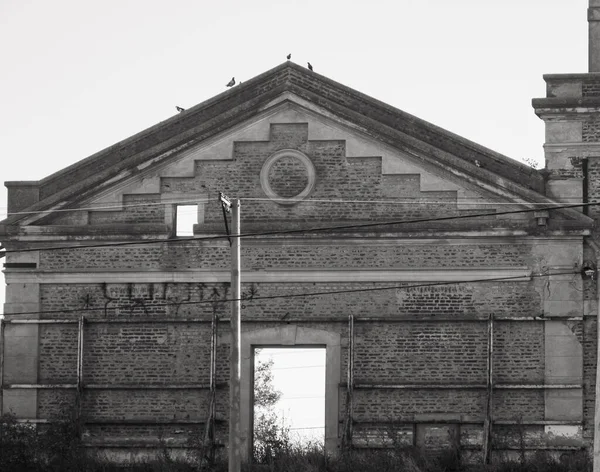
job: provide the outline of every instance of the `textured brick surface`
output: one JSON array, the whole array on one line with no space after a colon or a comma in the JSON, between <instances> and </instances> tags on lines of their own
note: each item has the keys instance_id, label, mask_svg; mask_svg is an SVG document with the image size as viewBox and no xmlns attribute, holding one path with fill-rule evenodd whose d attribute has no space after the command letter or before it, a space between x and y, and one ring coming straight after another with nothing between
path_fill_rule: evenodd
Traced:
<instances>
[{"instance_id":1,"label":"textured brick surface","mask_svg":"<svg viewBox=\"0 0 600 472\"><path fill-rule=\"evenodd\" d=\"M588 198L590 202L600 202L600 158L592 157L588 159ZM600 217L600 208L597 206L592 206L588 208L588 213L591 217L596 218Z\"/></svg>"},{"instance_id":2,"label":"textured brick surface","mask_svg":"<svg viewBox=\"0 0 600 472\"><path fill-rule=\"evenodd\" d=\"M494 326L494 383L519 383L544 384L544 322L496 322Z\"/></svg>"},{"instance_id":3,"label":"textured brick surface","mask_svg":"<svg viewBox=\"0 0 600 472\"><path fill-rule=\"evenodd\" d=\"M466 323L454 322L441 324L425 323L412 323L390 327L384 324L360 324L356 325L355 376L357 382L392 383L461 383L465 381L469 383L484 383L486 368L486 323Z\"/></svg>"},{"instance_id":4,"label":"textured brick surface","mask_svg":"<svg viewBox=\"0 0 600 472\"><path fill-rule=\"evenodd\" d=\"M342 244L338 246L324 245L246 246L242 248L242 268L248 270L296 268L404 268L465 267L524 267L532 260L529 246L520 245L476 244L454 245L359 246ZM207 247L198 243L186 242L130 247L69 249L42 252L40 258L40 268L44 270L111 269L145 269L168 270L197 268L201 269L228 270L230 266L230 247Z\"/></svg>"},{"instance_id":5,"label":"textured brick surface","mask_svg":"<svg viewBox=\"0 0 600 472\"><path fill-rule=\"evenodd\" d=\"M583 122L583 142L596 142L600 141L600 120L596 119L597 118L593 118L587 120Z\"/></svg>"},{"instance_id":6,"label":"textured brick surface","mask_svg":"<svg viewBox=\"0 0 600 472\"><path fill-rule=\"evenodd\" d=\"M129 195L125 194L122 201L123 207L122 211L117 212L107 209L103 211L89 211L89 224L132 223L138 224L143 223L153 223L160 224L164 223L164 205L160 204L161 198L159 194ZM117 205L116 204L106 205L106 207Z\"/></svg>"},{"instance_id":7,"label":"textured brick surface","mask_svg":"<svg viewBox=\"0 0 600 472\"><path fill-rule=\"evenodd\" d=\"M75 383L77 380L76 368L77 364L77 344L78 330L77 325L40 325L40 344L39 373L39 381L42 383Z\"/></svg>"},{"instance_id":8,"label":"textured brick surface","mask_svg":"<svg viewBox=\"0 0 600 472\"><path fill-rule=\"evenodd\" d=\"M584 80L582 84L582 94L584 98L593 97L600 97L600 81L596 80Z\"/></svg>"},{"instance_id":9,"label":"textured brick surface","mask_svg":"<svg viewBox=\"0 0 600 472\"><path fill-rule=\"evenodd\" d=\"M416 390L356 390L354 411L357 421L393 421L394 418L421 414L452 414L482 417L485 403L484 392L473 390L429 390L425 392Z\"/></svg>"},{"instance_id":10,"label":"textured brick surface","mask_svg":"<svg viewBox=\"0 0 600 472\"><path fill-rule=\"evenodd\" d=\"M268 283L244 284L243 292L249 292L252 287L257 299L244 301L244 314L248 317L280 318L284 315L319 318L348 315L381 317L386 316L397 318L404 316L423 315L432 317L445 315L483 318L490 314L512 316L527 316L538 315L542 310L540 297L533 289L533 282L481 282L450 287L438 286L414 288L407 287L408 283ZM228 313L227 303L213 303L213 299L227 299L229 295L228 284L210 284L182 283L178 284L45 284L41 286L41 301L43 310L53 312L42 315L48 318L63 316L59 310L81 307L81 312L65 312L64 317L76 318L85 311L85 305L99 309L85 313L89 317L120 316L156 316L167 315L177 317L201 316L209 317L215 308L220 316ZM271 297L283 294L298 296L289 298L261 299L257 297ZM307 297L301 295L322 292L326 293ZM326 294L334 291L347 291L351 293Z\"/></svg>"},{"instance_id":11,"label":"textured brick surface","mask_svg":"<svg viewBox=\"0 0 600 472\"><path fill-rule=\"evenodd\" d=\"M421 192L419 181L412 176L382 176L381 157L345 158L345 141L308 141L308 125L291 124L287 125L273 125L271 139L267 142L237 142L234 146L234 159L230 161L196 161L195 178L163 178L161 191L166 194L170 192L182 193L204 191L210 195L221 191L233 195L242 195L246 198L265 198L259 179L261 169L267 158L275 152L287 148L293 148L306 154L312 161L316 169L317 183L310 197L314 200L356 200L409 199L410 203L393 205L372 203L340 204L324 202L299 204L292 207L282 206L266 201L250 201L244 204L241 220L255 223L267 221L275 222L296 217L306 220L356 220L378 218L415 218L453 213L458 214L455 192ZM272 169L268 177L275 191L283 191L282 198L299 193L303 179L299 170L282 174L279 167L283 165L291 166L292 162L278 162ZM215 204L206 206L205 219L207 223L221 222L222 218L220 207Z\"/></svg>"},{"instance_id":12,"label":"textured brick surface","mask_svg":"<svg viewBox=\"0 0 600 472\"><path fill-rule=\"evenodd\" d=\"M585 319L584 330L583 353L583 421L584 419L583 431L584 437L589 439L593 438L595 405L596 373L597 365L597 319L593 318Z\"/></svg>"},{"instance_id":13,"label":"textured brick surface","mask_svg":"<svg viewBox=\"0 0 600 472\"><path fill-rule=\"evenodd\" d=\"M163 385L177 383L209 383L209 372L205 367L210 363L210 325L134 324L136 325L92 325L86 331L86 350L84 360L86 382L92 383L125 384L133 385L139 383L146 383Z\"/></svg>"}]
</instances>

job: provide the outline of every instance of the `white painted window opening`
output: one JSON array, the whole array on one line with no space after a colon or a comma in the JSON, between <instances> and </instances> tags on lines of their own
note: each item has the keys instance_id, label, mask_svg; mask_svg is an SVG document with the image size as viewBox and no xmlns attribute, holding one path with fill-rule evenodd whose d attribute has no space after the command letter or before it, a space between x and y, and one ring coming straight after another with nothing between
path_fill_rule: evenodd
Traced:
<instances>
[{"instance_id":1,"label":"white painted window opening","mask_svg":"<svg viewBox=\"0 0 600 472\"><path fill-rule=\"evenodd\" d=\"M194 205L176 205L176 236L180 237L187 236L193 236L193 226L198 223L198 204Z\"/></svg>"}]
</instances>

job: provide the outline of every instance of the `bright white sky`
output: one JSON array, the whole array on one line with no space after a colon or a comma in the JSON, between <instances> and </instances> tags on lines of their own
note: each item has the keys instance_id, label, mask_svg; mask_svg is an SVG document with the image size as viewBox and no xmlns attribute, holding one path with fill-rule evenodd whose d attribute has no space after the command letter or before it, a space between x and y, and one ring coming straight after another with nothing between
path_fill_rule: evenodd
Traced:
<instances>
[{"instance_id":1,"label":"bright white sky","mask_svg":"<svg viewBox=\"0 0 600 472\"><path fill-rule=\"evenodd\" d=\"M273 358L273 387L282 393L280 400L274 407L277 416L281 419L284 426L290 428L290 440L299 442L316 441L323 443L324 435L325 405L324 401L325 391L325 348L266 348L259 351L256 355L257 360L267 361Z\"/></svg>"},{"instance_id":2,"label":"bright white sky","mask_svg":"<svg viewBox=\"0 0 600 472\"><path fill-rule=\"evenodd\" d=\"M4 0L0 2L0 140L2 180L38 180L177 113L174 106L190 107L222 92L232 76L244 81L277 65L291 52L293 61L305 66L308 60L319 73L511 157L542 160L543 125L530 108L531 98L545 96L544 73L586 72L587 68L587 0L506 0L499 2L480 0L376 0L355 3L338 0L231 0L227 2L132 0L81 1L77 0ZM0 219L6 215L6 190L0 191Z\"/></svg>"}]
</instances>

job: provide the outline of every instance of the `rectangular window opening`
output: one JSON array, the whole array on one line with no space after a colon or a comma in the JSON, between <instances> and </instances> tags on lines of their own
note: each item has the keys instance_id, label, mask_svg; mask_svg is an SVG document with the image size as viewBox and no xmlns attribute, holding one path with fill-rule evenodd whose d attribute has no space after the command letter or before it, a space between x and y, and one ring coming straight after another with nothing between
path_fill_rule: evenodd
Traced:
<instances>
[{"instance_id":1,"label":"rectangular window opening","mask_svg":"<svg viewBox=\"0 0 600 472\"><path fill-rule=\"evenodd\" d=\"M260 464L268 464L277 448L289 445L305 448L316 446L323 448L325 436L325 379L326 349L322 347L263 347L254 349L254 376L253 391L254 395L253 424L253 461Z\"/></svg>"},{"instance_id":2,"label":"rectangular window opening","mask_svg":"<svg viewBox=\"0 0 600 472\"><path fill-rule=\"evenodd\" d=\"M198 223L198 205L176 205L176 236L193 236L193 226Z\"/></svg>"}]
</instances>

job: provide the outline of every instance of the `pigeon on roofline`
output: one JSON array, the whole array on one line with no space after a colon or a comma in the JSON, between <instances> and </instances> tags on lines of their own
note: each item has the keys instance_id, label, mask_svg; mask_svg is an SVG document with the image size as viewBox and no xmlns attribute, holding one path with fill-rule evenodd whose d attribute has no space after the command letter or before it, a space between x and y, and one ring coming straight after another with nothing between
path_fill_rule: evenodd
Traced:
<instances>
[{"instance_id":1,"label":"pigeon on roofline","mask_svg":"<svg viewBox=\"0 0 600 472\"><path fill-rule=\"evenodd\" d=\"M292 55L291 54L291 53L287 55L287 60L290 60Z\"/></svg>"},{"instance_id":2,"label":"pigeon on roofline","mask_svg":"<svg viewBox=\"0 0 600 472\"><path fill-rule=\"evenodd\" d=\"M185 111L185 108L184 108L177 106L176 105L176 110L181 113L181 112Z\"/></svg>"},{"instance_id":3,"label":"pigeon on roofline","mask_svg":"<svg viewBox=\"0 0 600 472\"><path fill-rule=\"evenodd\" d=\"M235 77L231 77L233 78L226 84L227 87L231 87L235 85Z\"/></svg>"},{"instance_id":4,"label":"pigeon on roofline","mask_svg":"<svg viewBox=\"0 0 600 472\"><path fill-rule=\"evenodd\" d=\"M310 71L313 71L313 67L310 62L307 62L308 68Z\"/></svg>"}]
</instances>

